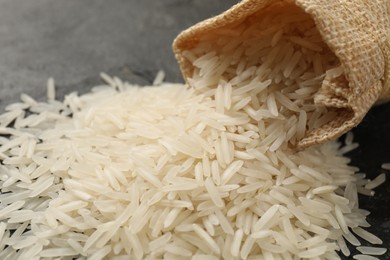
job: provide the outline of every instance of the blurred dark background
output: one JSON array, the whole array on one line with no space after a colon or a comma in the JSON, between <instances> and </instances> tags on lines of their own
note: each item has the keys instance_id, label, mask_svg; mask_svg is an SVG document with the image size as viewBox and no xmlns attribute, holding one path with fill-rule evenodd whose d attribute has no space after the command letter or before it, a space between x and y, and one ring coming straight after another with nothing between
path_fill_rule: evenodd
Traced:
<instances>
[{"instance_id":1,"label":"blurred dark background","mask_svg":"<svg viewBox=\"0 0 390 260\"><path fill-rule=\"evenodd\" d=\"M0 0L0 112L6 105L18 100L21 93L27 93L37 99L44 99L46 95L46 82L49 77L54 77L57 85L57 97L61 98L67 93L74 91L84 93L100 82L99 73L103 72L120 77L133 83L150 84L159 69L166 71L166 81L183 82L181 75L171 49L172 41L179 32L197 22L226 10L238 1L226 0L104 0ZM361 145L358 149L349 154L353 164L357 166L372 179L383 171L380 167L383 162L390 162L390 103L372 109L360 126L353 130L356 139ZM369 230L383 239L385 247L390 248L390 180L378 188L374 197L361 196L360 206L371 211L369 222L373 224ZM380 259L390 259L389 252Z\"/></svg>"}]
</instances>

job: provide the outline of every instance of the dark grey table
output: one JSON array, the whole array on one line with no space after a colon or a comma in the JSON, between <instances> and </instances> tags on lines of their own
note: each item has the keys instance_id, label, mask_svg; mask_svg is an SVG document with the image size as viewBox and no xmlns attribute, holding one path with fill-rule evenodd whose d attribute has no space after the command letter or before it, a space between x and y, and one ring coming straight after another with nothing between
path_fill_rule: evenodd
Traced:
<instances>
[{"instance_id":1,"label":"dark grey table","mask_svg":"<svg viewBox=\"0 0 390 260\"><path fill-rule=\"evenodd\" d=\"M217 14L238 1L225 0L74 0L0 0L0 112L8 104L18 100L21 93L25 92L38 99L45 97L47 77L54 77L57 85L58 98L76 89L80 94L86 92L95 84L100 82L99 72L106 72L132 82L142 84L150 83L159 69L163 69L166 73L168 81L178 82L182 81L180 72L171 50L171 44L176 35L183 29L203 19ZM354 130L357 139L360 143L360 148L350 154L354 164L372 177L381 173L380 166L382 162L390 162L390 104L372 109L362 124ZM386 247L390 248L390 180L386 184L376 190L377 196L370 198L361 196L361 207L372 211L368 221L374 225L369 229L383 239ZM390 259L389 251L382 259Z\"/></svg>"}]
</instances>

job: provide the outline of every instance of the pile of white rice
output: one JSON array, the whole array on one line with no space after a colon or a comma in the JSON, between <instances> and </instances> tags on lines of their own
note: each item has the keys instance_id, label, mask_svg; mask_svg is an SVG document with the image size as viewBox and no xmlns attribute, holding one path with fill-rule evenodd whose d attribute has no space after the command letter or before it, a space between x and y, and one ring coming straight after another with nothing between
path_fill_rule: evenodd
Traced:
<instances>
[{"instance_id":1,"label":"pile of white rice","mask_svg":"<svg viewBox=\"0 0 390 260\"><path fill-rule=\"evenodd\" d=\"M213 37L205 38L197 48L184 54L197 66L188 85L164 83L160 86L137 87L103 74L107 85L96 87L89 93L79 96L75 93L68 94L62 102L55 100L54 81L48 80L48 102L38 102L25 94L20 97L23 102L9 105L0 117L0 252L0 259L233 259L339 259L339 254L350 255L347 245L355 245L361 253L355 259L377 259L368 255L383 255L387 248L360 246L363 239L374 245L382 243L381 239L366 231L368 211L358 208L358 192L373 196L372 189L384 182L384 174L371 182L355 167L347 165L351 161L342 155L358 146L348 134L344 147L335 141L296 152L292 146L309 131L330 121L336 113L313 105L313 97L325 76L338 78L343 72L337 60L323 44L312 22L293 8L286 13L268 15L274 26L265 28L266 24L248 24L250 20L219 32L217 46ZM159 74L155 84L161 83L163 74Z\"/></svg>"}]
</instances>

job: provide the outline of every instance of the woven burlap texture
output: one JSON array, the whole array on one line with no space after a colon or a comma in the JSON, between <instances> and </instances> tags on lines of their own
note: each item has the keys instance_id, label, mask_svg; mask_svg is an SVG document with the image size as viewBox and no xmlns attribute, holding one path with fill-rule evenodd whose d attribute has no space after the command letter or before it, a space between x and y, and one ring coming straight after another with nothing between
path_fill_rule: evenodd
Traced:
<instances>
[{"instance_id":1,"label":"woven burlap texture","mask_svg":"<svg viewBox=\"0 0 390 260\"><path fill-rule=\"evenodd\" d=\"M181 53L186 50L190 50L196 46L202 36L213 33L220 28L227 27L242 20L255 13L270 7L275 8L279 6L289 4L298 6L312 17L324 41L339 59L344 70L344 74L337 79L329 80L325 78L319 91L315 96L315 104L324 105L337 111L338 115L336 119L318 129L307 133L305 137L297 143L299 148L303 148L337 138L359 124L368 111L376 102L386 100L390 98L390 4L390 0L292 0L286 1L264 0L243 0L222 14L199 23L182 32L175 40L173 44L173 49L185 79L191 76L193 66Z\"/></svg>"}]
</instances>

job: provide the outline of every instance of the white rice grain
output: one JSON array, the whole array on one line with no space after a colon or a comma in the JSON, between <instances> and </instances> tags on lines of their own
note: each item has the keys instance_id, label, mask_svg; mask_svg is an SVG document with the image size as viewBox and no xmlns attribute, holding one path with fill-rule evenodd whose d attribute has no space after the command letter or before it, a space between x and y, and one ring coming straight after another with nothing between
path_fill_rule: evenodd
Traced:
<instances>
[{"instance_id":1,"label":"white rice grain","mask_svg":"<svg viewBox=\"0 0 390 260\"><path fill-rule=\"evenodd\" d=\"M370 255L382 255L386 253L387 252L387 248L373 247L359 246L361 247L357 247L356 249L363 254Z\"/></svg>"},{"instance_id":2,"label":"white rice grain","mask_svg":"<svg viewBox=\"0 0 390 260\"><path fill-rule=\"evenodd\" d=\"M163 70L159 70L156 75L154 80L153 81L152 85L154 86L158 86L162 84L165 77L165 72Z\"/></svg>"},{"instance_id":3,"label":"white rice grain","mask_svg":"<svg viewBox=\"0 0 390 260\"><path fill-rule=\"evenodd\" d=\"M254 230L257 231L261 230L262 228L263 227L274 217L279 208L279 205L273 205L266 211L256 223L254 227Z\"/></svg>"},{"instance_id":4,"label":"white rice grain","mask_svg":"<svg viewBox=\"0 0 390 260\"><path fill-rule=\"evenodd\" d=\"M383 163L381 166L381 168L386 170L390 170L390 163Z\"/></svg>"},{"instance_id":5,"label":"white rice grain","mask_svg":"<svg viewBox=\"0 0 390 260\"><path fill-rule=\"evenodd\" d=\"M383 172L382 174L378 175L376 178L369 182L365 185L365 188L370 190L375 188L379 186L385 182L386 180L386 176Z\"/></svg>"},{"instance_id":6,"label":"white rice grain","mask_svg":"<svg viewBox=\"0 0 390 260\"><path fill-rule=\"evenodd\" d=\"M208 246L215 254L219 254L220 253L220 249L212 237L198 225L196 224L192 224L193 229L194 231L198 236L206 241Z\"/></svg>"},{"instance_id":7,"label":"white rice grain","mask_svg":"<svg viewBox=\"0 0 390 260\"><path fill-rule=\"evenodd\" d=\"M383 244L383 241L379 238L373 234L359 227L355 227L357 228L352 228L353 232L360 237L365 240L371 243L372 244L376 245L377 244Z\"/></svg>"},{"instance_id":8,"label":"white rice grain","mask_svg":"<svg viewBox=\"0 0 390 260\"><path fill-rule=\"evenodd\" d=\"M53 78L49 78L47 82L47 98L50 102L50 100L55 100L56 93L55 90L55 83Z\"/></svg>"},{"instance_id":9,"label":"white rice grain","mask_svg":"<svg viewBox=\"0 0 390 260\"><path fill-rule=\"evenodd\" d=\"M41 257L58 257L71 256L76 254L76 252L71 248L48 248L50 249L45 249L41 251L40 256Z\"/></svg>"},{"instance_id":10,"label":"white rice grain","mask_svg":"<svg viewBox=\"0 0 390 260\"><path fill-rule=\"evenodd\" d=\"M225 203L224 202L221 198L218 191L211 178L207 178L205 182L205 187L210 195L211 200L213 201L216 206L220 208L224 207Z\"/></svg>"},{"instance_id":11,"label":"white rice grain","mask_svg":"<svg viewBox=\"0 0 390 260\"><path fill-rule=\"evenodd\" d=\"M379 260L379 258L367 255L359 254L357 254L353 256L353 259L362 260Z\"/></svg>"},{"instance_id":12,"label":"white rice grain","mask_svg":"<svg viewBox=\"0 0 390 260\"><path fill-rule=\"evenodd\" d=\"M242 229L239 229L235 232L231 247L231 251L230 251L232 256L237 257L239 256L240 249L242 240L243 238L243 234L244 234Z\"/></svg>"}]
</instances>

